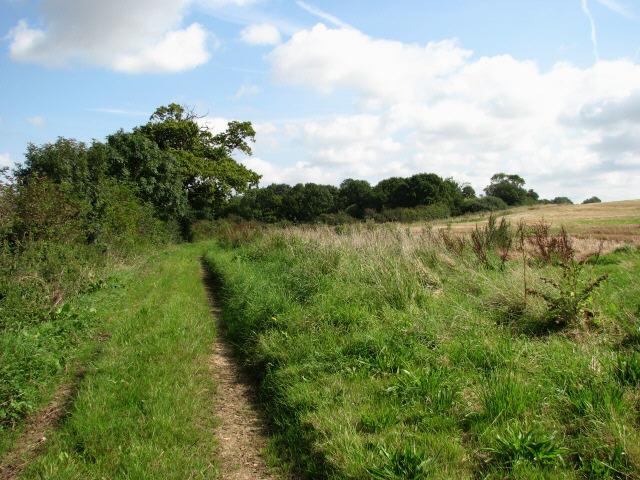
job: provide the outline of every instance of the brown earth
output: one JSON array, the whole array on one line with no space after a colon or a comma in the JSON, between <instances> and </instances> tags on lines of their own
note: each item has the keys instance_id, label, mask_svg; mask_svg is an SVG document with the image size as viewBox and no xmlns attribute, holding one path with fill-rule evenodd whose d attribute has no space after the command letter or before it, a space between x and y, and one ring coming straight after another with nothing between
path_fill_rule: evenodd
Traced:
<instances>
[{"instance_id":1,"label":"brown earth","mask_svg":"<svg viewBox=\"0 0 640 480\"><path fill-rule=\"evenodd\" d=\"M220 309L216 306L214 285L203 266L202 273L209 296L212 314L217 327L217 334L209 360L210 371L216 383L215 413L219 420L217 435L219 441L218 458L220 464L221 478L225 480L267 480L281 478L268 468L262 453L268 442L269 434L267 423L258 406L253 383L249 377L237 364L231 346L224 341L224 327L220 319Z\"/></svg>"}]
</instances>

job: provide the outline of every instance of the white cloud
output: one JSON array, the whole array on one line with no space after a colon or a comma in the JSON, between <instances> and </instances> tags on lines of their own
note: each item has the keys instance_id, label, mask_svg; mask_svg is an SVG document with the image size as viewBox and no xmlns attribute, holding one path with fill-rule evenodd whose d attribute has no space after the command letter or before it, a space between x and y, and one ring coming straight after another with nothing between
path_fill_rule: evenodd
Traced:
<instances>
[{"instance_id":1,"label":"white cloud","mask_svg":"<svg viewBox=\"0 0 640 480\"><path fill-rule=\"evenodd\" d=\"M308 162L297 162L292 166L283 166L274 164L259 157L255 156L242 159L242 163L248 168L257 172L262 175L261 184L265 186L274 183L287 183L292 185L296 183L310 183L308 182L331 184L336 183L339 179L335 172L329 171L319 166L312 165Z\"/></svg>"},{"instance_id":2,"label":"white cloud","mask_svg":"<svg viewBox=\"0 0 640 480\"><path fill-rule=\"evenodd\" d=\"M0 156L0 168L6 167L10 167L14 165L14 163L9 153L1 153Z\"/></svg>"},{"instance_id":3,"label":"white cloud","mask_svg":"<svg viewBox=\"0 0 640 480\"><path fill-rule=\"evenodd\" d=\"M181 25L188 8L195 0L140 0L133 2L125 0L112 0L107 2L96 0L86 0L82 2L71 0L42 0L40 4L42 28L31 26L23 19L8 33L10 57L17 61L35 63L51 67L64 67L80 62L130 73L158 72L174 72L190 69L207 62L210 57L208 50L208 34L201 25L194 23L182 29Z\"/></svg>"},{"instance_id":4,"label":"white cloud","mask_svg":"<svg viewBox=\"0 0 640 480\"><path fill-rule=\"evenodd\" d=\"M260 87L259 87L255 85L242 85L238 90L234 96L237 98L239 98L256 95L260 93L261 91Z\"/></svg>"},{"instance_id":5,"label":"white cloud","mask_svg":"<svg viewBox=\"0 0 640 480\"><path fill-rule=\"evenodd\" d=\"M228 126L229 120L221 117L204 117L196 119L197 124L202 128L209 130L213 135L226 131Z\"/></svg>"},{"instance_id":6,"label":"white cloud","mask_svg":"<svg viewBox=\"0 0 640 480\"><path fill-rule=\"evenodd\" d=\"M626 7L616 0L596 0L597 2L611 10L615 12L628 18L633 18L633 15Z\"/></svg>"},{"instance_id":7,"label":"white cloud","mask_svg":"<svg viewBox=\"0 0 640 480\"><path fill-rule=\"evenodd\" d=\"M37 115L37 116L28 117L27 120L30 124L34 127L40 128L45 126L46 122L45 118L42 116Z\"/></svg>"},{"instance_id":8,"label":"white cloud","mask_svg":"<svg viewBox=\"0 0 640 480\"><path fill-rule=\"evenodd\" d=\"M241 31L241 39L246 43L250 45L278 45L281 41L281 36L278 28L270 24L255 24L247 27Z\"/></svg>"},{"instance_id":9,"label":"white cloud","mask_svg":"<svg viewBox=\"0 0 640 480\"><path fill-rule=\"evenodd\" d=\"M341 88L353 88L369 97L390 101L395 101L427 97L432 94L428 83L437 82L440 77L449 74L464 65L471 52L458 47L456 41L431 42L424 46L393 41L373 39L354 29L330 29L320 23L311 30L305 30L297 33L287 42L275 48L268 56L278 80L292 84L309 85L327 94Z\"/></svg>"},{"instance_id":10,"label":"white cloud","mask_svg":"<svg viewBox=\"0 0 640 480\"><path fill-rule=\"evenodd\" d=\"M210 56L206 48L206 32L200 24L194 24L183 30L169 31L161 41L134 54L126 54L117 56L113 62L112 67L116 70L128 73L151 73L174 72L192 69L207 62Z\"/></svg>"},{"instance_id":11,"label":"white cloud","mask_svg":"<svg viewBox=\"0 0 640 480\"><path fill-rule=\"evenodd\" d=\"M283 83L306 86L322 94L351 92L360 112L312 121L291 121L283 125L283 132L313 161L304 172L320 167L341 178L361 176L376 181L387 176L430 171L471 183L480 191L495 172L519 173L543 196L567 195L579 200L595 194L608 199L637 198L637 185L618 181L626 175L640 178L640 153L636 139L640 136L640 66L628 60L601 61L586 69L561 62L547 71L541 71L535 62L518 60L508 55L475 58L453 40L430 43L424 46L371 38L353 29L332 29L319 25L310 30L300 32L268 54L274 76Z\"/></svg>"}]
</instances>

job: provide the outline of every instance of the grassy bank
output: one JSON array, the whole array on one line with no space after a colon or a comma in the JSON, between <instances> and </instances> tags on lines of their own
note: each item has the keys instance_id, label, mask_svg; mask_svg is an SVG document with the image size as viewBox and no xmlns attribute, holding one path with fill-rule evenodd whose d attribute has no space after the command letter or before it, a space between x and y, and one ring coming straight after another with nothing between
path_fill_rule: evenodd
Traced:
<instances>
[{"instance_id":1,"label":"grassy bank","mask_svg":"<svg viewBox=\"0 0 640 480\"><path fill-rule=\"evenodd\" d=\"M640 307L635 290L640 278L640 253L636 247L625 248L577 268L578 303L566 288L560 294L549 281L564 285L564 270L554 262L544 262L531 253L525 267L515 254L502 265L496 253L490 253L488 263L480 262L468 244L459 250L434 234L396 227L300 228L265 232L236 232L211 250L205 259L220 281L223 315L230 337L261 382L261 392L276 427L274 447L282 458L309 478L389 479L420 478L637 478L640 473L639 385L640 379ZM608 278L584 293L604 273ZM566 307L570 314L558 313Z\"/></svg>"},{"instance_id":2,"label":"grassy bank","mask_svg":"<svg viewBox=\"0 0 640 480\"><path fill-rule=\"evenodd\" d=\"M86 366L86 373L79 384L67 417L48 437L40 457L30 463L24 473L24 478L182 479L187 478L216 478L211 390L212 386L205 359L215 333L197 259L202 247L191 245L171 248L153 256L136 268L122 271L95 292L78 298L72 305L72 312L91 312L96 333L102 341Z\"/></svg>"}]
</instances>

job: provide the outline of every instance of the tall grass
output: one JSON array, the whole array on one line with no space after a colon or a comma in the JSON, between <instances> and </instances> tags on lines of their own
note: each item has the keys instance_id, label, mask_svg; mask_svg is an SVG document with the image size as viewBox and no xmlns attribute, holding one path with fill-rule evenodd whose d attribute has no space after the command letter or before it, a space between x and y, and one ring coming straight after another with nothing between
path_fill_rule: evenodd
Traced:
<instances>
[{"instance_id":1,"label":"tall grass","mask_svg":"<svg viewBox=\"0 0 640 480\"><path fill-rule=\"evenodd\" d=\"M584 276L609 275L609 280L590 292L583 306L592 313L566 328L550 331L535 327L547 321L549 308L541 298L525 298L522 257L515 254L501 262L500 253L485 247L502 268L487 268L472 250L443 234L391 225L352 225L341 228L321 227L273 229L256 236L220 242L205 258L220 284L223 315L231 339L260 382L262 396L278 433L273 447L282 459L309 478L582 478L613 462L624 479L640 474L640 432L633 412L638 398L634 358L629 352L614 363L618 351L639 348L632 331L639 328L638 306L632 285L640 280L640 253L636 248L603 256L608 261L584 265ZM558 280L563 272L555 266L524 257L527 288L544 289L541 277ZM609 399L593 408L579 406L589 401L588 389L607 394Z\"/></svg>"}]
</instances>

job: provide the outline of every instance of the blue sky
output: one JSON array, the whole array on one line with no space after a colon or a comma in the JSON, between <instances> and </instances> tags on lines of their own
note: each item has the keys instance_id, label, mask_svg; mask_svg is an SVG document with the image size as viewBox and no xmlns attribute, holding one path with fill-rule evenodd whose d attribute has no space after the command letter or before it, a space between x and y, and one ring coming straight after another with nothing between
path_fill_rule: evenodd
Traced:
<instances>
[{"instance_id":1,"label":"blue sky","mask_svg":"<svg viewBox=\"0 0 640 480\"><path fill-rule=\"evenodd\" d=\"M64 136L86 141L103 140L109 133L143 124L156 107L178 101L204 116L202 125L218 131L230 120L252 120L258 133L253 156L237 159L264 176L262 182L313 182L337 184L345 178L364 178L374 183L383 178L428 171L469 183L480 191L494 172L520 173L542 196L566 195L578 202L594 194L605 200L637 199L640 183L640 3L636 0L424 1L203 0L0 0L0 100L0 164L9 165L21 161L28 142L39 144Z\"/></svg>"}]
</instances>

